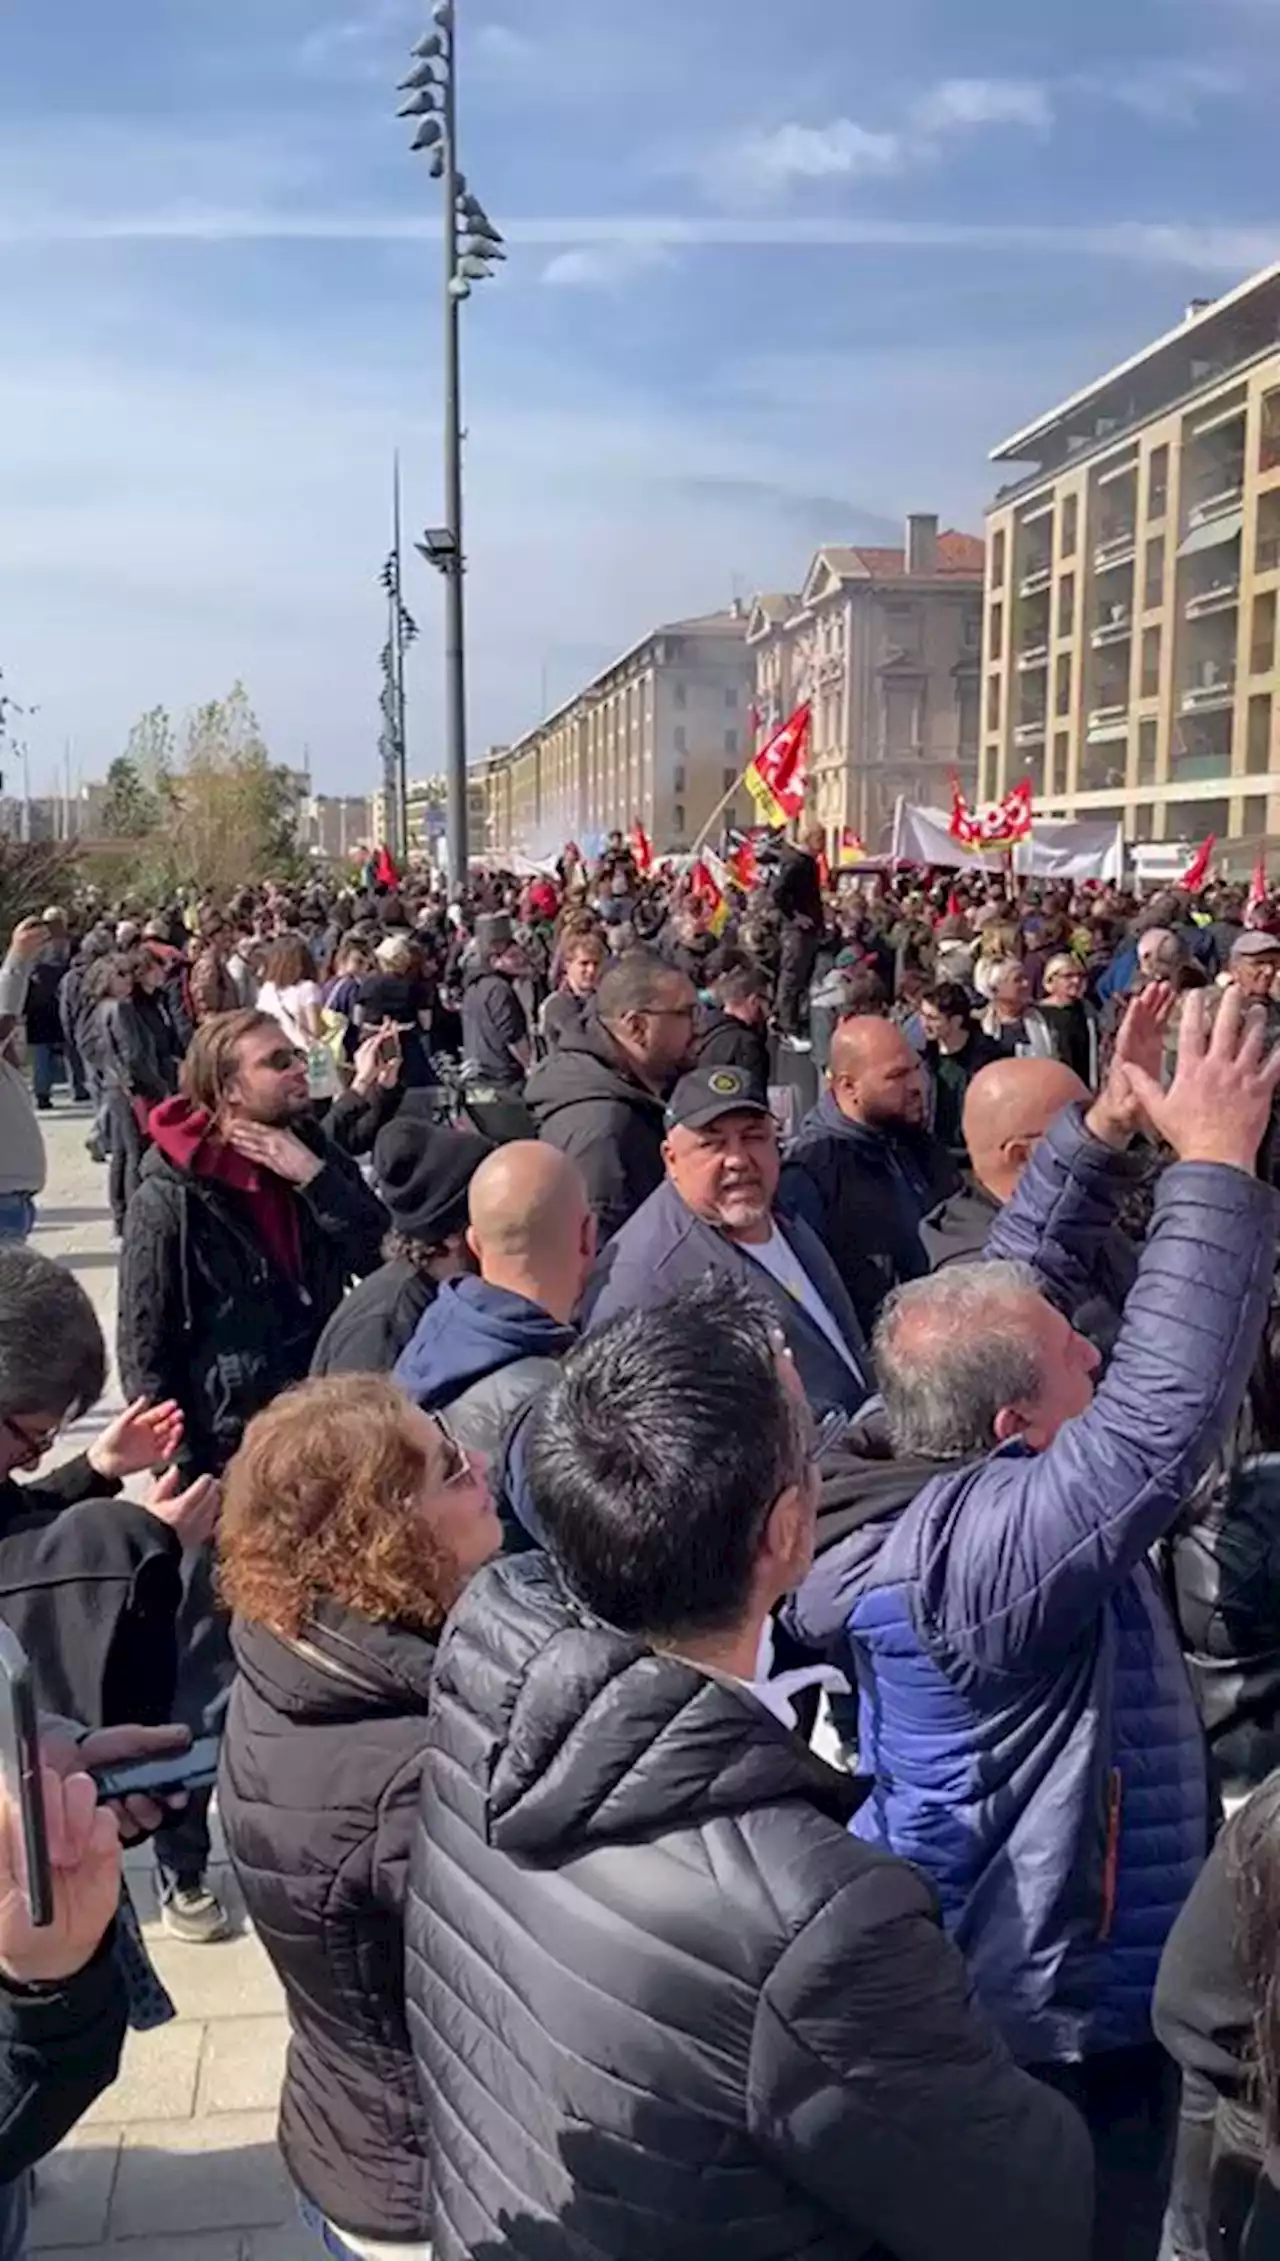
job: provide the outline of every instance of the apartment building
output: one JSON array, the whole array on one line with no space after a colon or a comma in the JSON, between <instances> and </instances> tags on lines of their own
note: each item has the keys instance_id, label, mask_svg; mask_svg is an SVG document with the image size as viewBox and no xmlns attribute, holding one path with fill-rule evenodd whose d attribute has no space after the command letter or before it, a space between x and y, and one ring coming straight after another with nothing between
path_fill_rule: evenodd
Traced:
<instances>
[{"instance_id":1,"label":"apartment building","mask_svg":"<svg viewBox=\"0 0 1280 2261\"><path fill-rule=\"evenodd\" d=\"M1029 775L1044 814L1115 818L1134 842L1197 840L1211 832L1249 853L1280 834L1280 762L1277 758L1277 603L1280 596L1280 271L1277 265L1215 302L1196 302L1178 327L995 449L992 460L1016 469L989 512L983 659L982 795L992 799Z\"/></svg>"},{"instance_id":2,"label":"apartment building","mask_svg":"<svg viewBox=\"0 0 1280 2261\"><path fill-rule=\"evenodd\" d=\"M353 858L357 852L367 850L373 836L373 802L371 797L311 794L306 802L301 822L302 838L313 855L327 861L344 864Z\"/></svg>"},{"instance_id":3,"label":"apartment building","mask_svg":"<svg viewBox=\"0 0 1280 2261\"><path fill-rule=\"evenodd\" d=\"M755 660L755 702L763 723L776 722L807 698L814 704L807 817L824 826L833 852L845 826L874 846L886 833L898 795L924 805L947 804L953 774L971 790L977 775L984 545L979 537L939 529L937 515L912 514L902 548L830 546L818 551L799 595L761 595L751 607L746 640Z\"/></svg>"},{"instance_id":4,"label":"apartment building","mask_svg":"<svg viewBox=\"0 0 1280 2261\"><path fill-rule=\"evenodd\" d=\"M635 644L523 738L491 754L482 766L486 841L492 856L551 854L570 838L589 848L613 829L627 830L638 815L660 853L686 850L726 794L733 791L752 749L749 720L755 662L746 647L746 611L736 608L660 626ZM725 813L724 822L747 822L750 804L744 791Z\"/></svg>"}]
</instances>

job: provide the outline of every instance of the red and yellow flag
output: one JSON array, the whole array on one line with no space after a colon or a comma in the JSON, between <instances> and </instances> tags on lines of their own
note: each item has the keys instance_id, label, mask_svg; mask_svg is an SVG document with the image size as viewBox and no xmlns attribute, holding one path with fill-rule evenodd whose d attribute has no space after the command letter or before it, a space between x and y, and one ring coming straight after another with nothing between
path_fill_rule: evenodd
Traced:
<instances>
[{"instance_id":1,"label":"red and yellow flag","mask_svg":"<svg viewBox=\"0 0 1280 2261\"><path fill-rule=\"evenodd\" d=\"M806 701L773 735L748 765L744 781L760 812L761 820L776 829L799 817L806 799L808 752L812 723L812 703Z\"/></svg>"}]
</instances>

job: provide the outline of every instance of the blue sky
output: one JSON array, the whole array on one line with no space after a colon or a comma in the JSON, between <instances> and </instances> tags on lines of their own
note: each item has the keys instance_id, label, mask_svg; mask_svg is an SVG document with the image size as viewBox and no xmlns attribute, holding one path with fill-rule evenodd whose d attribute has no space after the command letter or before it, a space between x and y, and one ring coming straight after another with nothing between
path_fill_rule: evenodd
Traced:
<instances>
[{"instance_id":1,"label":"blue sky","mask_svg":"<svg viewBox=\"0 0 1280 2261\"><path fill-rule=\"evenodd\" d=\"M466 171L512 246L509 267L466 308L472 751L512 736L655 621L797 581L820 540L891 539L908 508L980 529L992 444L1280 249L1280 200L1272 160L1280 59L1280 0L1079 0L1071 10L992 0L460 0ZM320 787L361 791L374 781L380 598L393 449L402 449L410 524L439 519L439 196L395 118L395 84L428 15L426 0L61 1L0 3L0 663L30 718L33 785L45 786L68 737L79 771L101 775L138 711L159 700L181 709L245 678L279 759L310 757ZM414 770L439 766L440 585L415 561L411 597L424 631L411 689Z\"/></svg>"}]
</instances>

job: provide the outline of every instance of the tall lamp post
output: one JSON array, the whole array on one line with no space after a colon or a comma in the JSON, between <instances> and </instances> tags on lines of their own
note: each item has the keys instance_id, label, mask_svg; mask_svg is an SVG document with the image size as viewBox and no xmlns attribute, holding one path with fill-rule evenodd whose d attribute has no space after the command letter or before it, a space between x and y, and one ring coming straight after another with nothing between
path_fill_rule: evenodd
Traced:
<instances>
[{"instance_id":1,"label":"tall lamp post","mask_svg":"<svg viewBox=\"0 0 1280 2261\"><path fill-rule=\"evenodd\" d=\"M429 172L444 183L445 321L444 360L444 527L428 530L417 549L444 577L446 585L445 679L446 703L447 847L450 883L459 890L468 878L467 751L463 507L463 444L460 313L476 282L487 278L506 254L500 234L468 187L458 162L458 104L455 0L436 0L431 12L435 29L415 44L412 69L399 88L407 97L398 115L420 120L412 148L427 154Z\"/></svg>"}]
</instances>

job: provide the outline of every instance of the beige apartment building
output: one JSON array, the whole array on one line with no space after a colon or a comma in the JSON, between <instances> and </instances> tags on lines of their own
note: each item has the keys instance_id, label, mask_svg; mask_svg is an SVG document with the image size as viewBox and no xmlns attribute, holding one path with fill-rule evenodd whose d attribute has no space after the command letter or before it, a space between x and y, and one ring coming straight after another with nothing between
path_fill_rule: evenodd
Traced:
<instances>
[{"instance_id":1,"label":"beige apartment building","mask_svg":"<svg viewBox=\"0 0 1280 2261\"><path fill-rule=\"evenodd\" d=\"M639 815L659 854L688 849L727 791L731 793L752 750L749 717L754 669L746 644L746 612L737 608L662 626L639 641L524 737L505 749L495 749L477 769L484 796L483 836L487 853L501 860L516 852L537 857L553 855L571 838L589 850L612 829L627 830ZM724 822L748 822L749 803L744 790L726 813Z\"/></svg>"},{"instance_id":2,"label":"beige apartment building","mask_svg":"<svg viewBox=\"0 0 1280 2261\"><path fill-rule=\"evenodd\" d=\"M1280 265L1257 275L1215 303L1196 302L1176 329L995 449L992 461L1020 467L989 511L983 667L982 795L993 799L1029 775L1044 814L1115 818L1132 841L1197 841L1210 832L1237 844L1239 865L1280 828L1280 765L1277 760L1277 602L1280 595Z\"/></svg>"},{"instance_id":3,"label":"beige apartment building","mask_svg":"<svg viewBox=\"0 0 1280 2261\"><path fill-rule=\"evenodd\" d=\"M755 701L764 727L781 720L806 698L814 703L807 819L824 825L833 855L847 826L874 848L885 840L898 795L917 805L948 805L953 774L972 790L977 776L984 545L979 537L939 529L935 514L909 517L903 548L827 546L816 554L801 593L758 596L751 609L746 640L755 660Z\"/></svg>"}]
</instances>

